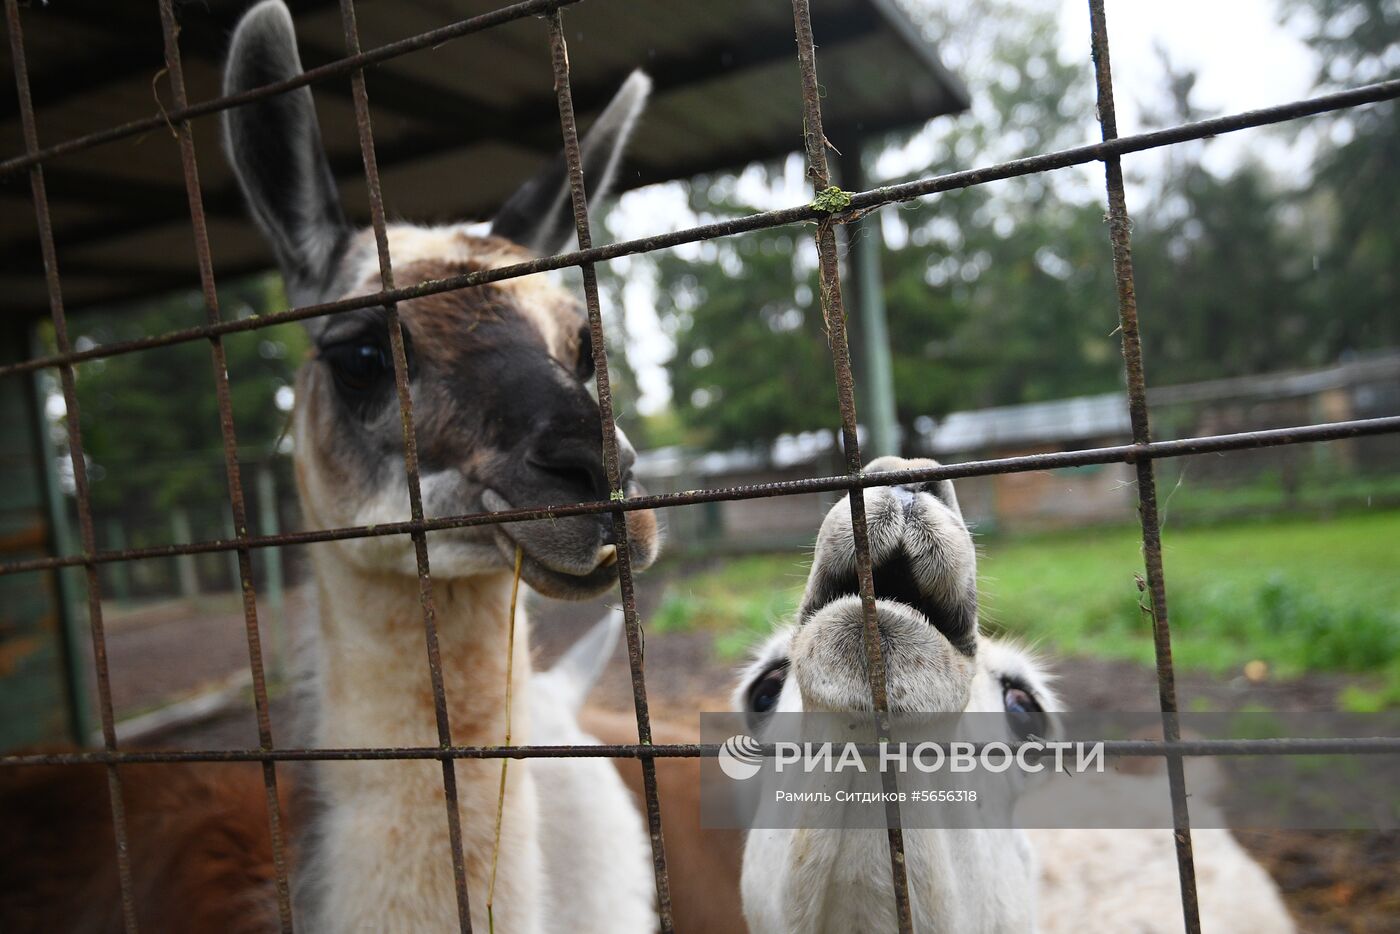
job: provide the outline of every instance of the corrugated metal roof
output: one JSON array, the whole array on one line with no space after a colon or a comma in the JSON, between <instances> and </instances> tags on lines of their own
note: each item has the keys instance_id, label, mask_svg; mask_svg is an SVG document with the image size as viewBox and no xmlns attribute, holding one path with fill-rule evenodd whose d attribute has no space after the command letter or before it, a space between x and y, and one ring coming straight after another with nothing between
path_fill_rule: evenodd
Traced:
<instances>
[{"instance_id":1,"label":"corrugated metal roof","mask_svg":"<svg viewBox=\"0 0 1400 934\"><path fill-rule=\"evenodd\" d=\"M589 0L564 10L576 106L584 126L633 68L644 67L655 79L656 92L619 179L626 188L776 157L801 148L801 106L789 0ZM391 216L435 220L484 218L561 144L544 23L525 19L386 62L366 72L386 206ZM155 132L65 157L45 166L66 300L76 306L198 285L177 146L170 134ZM164 61L156 3L113 3L108 0L52 0L25 9L25 38L41 143L48 145L155 113ZM892 0L820 0L812 5L827 137L841 149L862 135L909 125L966 107L965 91ZM233 179L219 149L216 117L193 122L216 272L225 277L270 266L270 256L244 217ZM46 306L26 172L0 177L0 282L8 313L38 311ZM247 0L208 0L180 5L182 58L191 102L217 97L226 38ZM357 10L362 47L367 49L499 7L504 0L360 0ZM323 132L349 213L364 220L367 207L348 79L336 77L313 85ZM336 0L290 0L307 68L344 56L343 34ZM0 97L0 154L23 153L13 90Z\"/></svg>"},{"instance_id":2,"label":"corrugated metal roof","mask_svg":"<svg viewBox=\"0 0 1400 934\"><path fill-rule=\"evenodd\" d=\"M931 450L943 454L966 452L1050 441L1096 438L1130 433L1131 428L1126 399L1122 392L954 413L939 423L925 440Z\"/></svg>"},{"instance_id":3,"label":"corrugated metal roof","mask_svg":"<svg viewBox=\"0 0 1400 934\"><path fill-rule=\"evenodd\" d=\"M929 418L908 446L910 452L948 460L1015 447L1132 438L1125 394L1115 392L1050 401L954 412L939 422ZM1147 396L1154 411L1176 405L1203 405L1307 396L1334 389L1396 384L1400 379L1400 353L1380 352L1327 367L1287 371L1151 388ZM837 437L828 429L793 435L782 435L767 447L754 446L700 454L675 446L641 454L636 469L644 478L687 474L701 477L810 464L838 450ZM866 441L863 428L859 440Z\"/></svg>"}]
</instances>

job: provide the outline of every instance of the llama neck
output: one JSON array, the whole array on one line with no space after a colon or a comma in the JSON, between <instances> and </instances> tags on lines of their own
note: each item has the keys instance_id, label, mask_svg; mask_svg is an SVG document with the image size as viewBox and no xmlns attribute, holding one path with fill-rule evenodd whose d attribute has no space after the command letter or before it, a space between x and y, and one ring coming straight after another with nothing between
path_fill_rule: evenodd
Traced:
<instances>
[{"instance_id":1,"label":"llama neck","mask_svg":"<svg viewBox=\"0 0 1400 934\"><path fill-rule=\"evenodd\" d=\"M310 850L309 875L315 881L317 929L342 930L385 922L418 931L456 927L456 907L441 767L436 760L324 763L318 770L317 786L326 810ZM329 548L315 558L320 599L321 668L318 693L317 744L326 747L387 746L437 746L438 738L417 578L367 573L350 566ZM504 743L511 579L508 573L432 583L440 657L452 742L457 745L494 745ZM533 789L527 768L509 769L495 918L508 930L530 930L537 878ZM501 773L498 759L455 763L463 844L474 925L486 923L482 913L494 846L494 821ZM513 679L512 743L528 742L529 640L522 607L517 609Z\"/></svg>"},{"instance_id":2,"label":"llama neck","mask_svg":"<svg viewBox=\"0 0 1400 934\"><path fill-rule=\"evenodd\" d=\"M321 673L318 742L330 746L438 745L438 739L418 580L397 574L376 574L353 568L336 556L318 555L316 565L320 599ZM492 745L504 742L511 575L505 573L432 583L432 591L444 689L452 738L455 745ZM522 607L517 607L513 690L519 699L530 674L528 627ZM513 741L524 742L526 705L517 702L513 714Z\"/></svg>"}]
</instances>

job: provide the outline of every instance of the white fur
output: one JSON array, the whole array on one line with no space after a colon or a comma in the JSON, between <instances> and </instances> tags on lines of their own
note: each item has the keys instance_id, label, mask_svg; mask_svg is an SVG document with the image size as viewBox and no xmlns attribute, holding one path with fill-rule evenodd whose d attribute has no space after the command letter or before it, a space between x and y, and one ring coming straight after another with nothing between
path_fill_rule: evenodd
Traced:
<instances>
[{"instance_id":1,"label":"white fur","mask_svg":"<svg viewBox=\"0 0 1400 934\"><path fill-rule=\"evenodd\" d=\"M907 830L903 833L913 928L922 931L1082 934L1181 931L1182 919L1173 840L1169 830ZM882 830L758 830L749 832L743 858L742 896L745 915L753 934L896 931L888 838ZM997 712L1005 710L1004 678L1025 689L1053 719L1062 706L1038 660L1014 644L979 637L970 666L958 665L948 641L921 637L910 624L920 614L901 603L879 600L882 634L904 651L885 653L892 710ZM751 686L783 660L792 666L773 710L869 709L868 692L853 672L863 672L859 640L849 639L850 614L860 610L853 597L841 597L820 608L803 606L811 614L803 626L779 629L742 673L733 699L736 709L744 710ZM966 592L976 559L950 488L935 496L921 491L906 512L891 492L866 496L872 553L877 563L899 545L927 548L927 555L910 555L912 570L926 587L950 598ZM1197 830L1193 834L1203 924L1206 931L1286 934L1294 929L1274 883L1225 830ZM809 597L854 562L848 508L841 502L823 524L808 588ZM1123 807L1143 799L1144 790L1120 776L1104 779L1090 774L1074 777L1078 791L1091 803L1108 794L1124 796ZM1189 780L1200 795L1191 806L1198 815L1208 808L1209 775L1197 768ZM867 471L927 465L882 458Z\"/></svg>"},{"instance_id":2,"label":"white fur","mask_svg":"<svg viewBox=\"0 0 1400 934\"><path fill-rule=\"evenodd\" d=\"M603 758L537 759L530 763L543 794L539 797L541 826L548 828L543 870L550 883L546 896L548 914L559 921L562 929L599 932L651 930L657 924L650 858L650 845L630 792L620 781L613 762ZM546 745L593 745L599 741L579 727L574 713L614 647L621 628L621 613L611 613L552 669L533 675L530 695L533 742ZM615 876L605 884L599 884L602 875ZM590 652L593 663L579 653Z\"/></svg>"},{"instance_id":3,"label":"white fur","mask_svg":"<svg viewBox=\"0 0 1400 934\"><path fill-rule=\"evenodd\" d=\"M656 925L646 839L639 813L615 769L606 759L513 760L509 767L494 910L497 931L650 931ZM328 763L319 766L317 788L324 807L303 871L300 904L313 931L425 931L455 930L457 912L440 764L430 760ZM437 745L416 580L396 575L366 576L328 547L315 554L322 619L322 638L316 742L324 747ZM453 743L492 745L504 741L504 661L510 578L499 575L434 584L442 665ZM530 674L528 624L518 607L512 725L513 743L596 743L580 730L571 701L587 689L555 677ZM459 760L455 765L473 928L487 930L486 903L501 760Z\"/></svg>"}]
</instances>

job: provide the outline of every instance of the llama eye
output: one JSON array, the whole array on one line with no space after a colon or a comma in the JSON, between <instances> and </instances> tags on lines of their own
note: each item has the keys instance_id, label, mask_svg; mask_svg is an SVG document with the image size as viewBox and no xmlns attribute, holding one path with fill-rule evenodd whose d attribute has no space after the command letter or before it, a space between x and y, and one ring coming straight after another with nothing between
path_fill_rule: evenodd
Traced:
<instances>
[{"instance_id":1,"label":"llama eye","mask_svg":"<svg viewBox=\"0 0 1400 934\"><path fill-rule=\"evenodd\" d=\"M1040 708L1026 691L1019 688L1011 687L1005 690L1004 699L1005 707L1008 713L1027 713L1038 712Z\"/></svg>"},{"instance_id":2,"label":"llama eye","mask_svg":"<svg viewBox=\"0 0 1400 934\"><path fill-rule=\"evenodd\" d=\"M391 368L387 350L380 343L369 341L350 341L323 348L320 355L327 362L338 385L344 390L353 394L363 394L376 386L387 374Z\"/></svg>"},{"instance_id":3,"label":"llama eye","mask_svg":"<svg viewBox=\"0 0 1400 934\"><path fill-rule=\"evenodd\" d=\"M1013 684L1006 684L1003 689L1004 706L1008 721L1014 734L1020 739L1025 739L1032 734L1043 735L1045 730L1045 718L1042 707L1028 691Z\"/></svg>"},{"instance_id":4,"label":"llama eye","mask_svg":"<svg viewBox=\"0 0 1400 934\"><path fill-rule=\"evenodd\" d=\"M748 700L748 708L752 713L767 713L775 707L781 695L786 680L787 666L784 665L771 669L762 676L749 691Z\"/></svg>"}]
</instances>

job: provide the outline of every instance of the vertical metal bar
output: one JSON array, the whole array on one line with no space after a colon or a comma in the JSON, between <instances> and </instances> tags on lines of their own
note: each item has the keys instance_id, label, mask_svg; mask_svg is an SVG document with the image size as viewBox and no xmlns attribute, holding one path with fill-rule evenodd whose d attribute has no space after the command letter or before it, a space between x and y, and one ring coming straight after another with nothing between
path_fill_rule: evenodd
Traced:
<instances>
[{"instance_id":1,"label":"vertical metal bar","mask_svg":"<svg viewBox=\"0 0 1400 934\"><path fill-rule=\"evenodd\" d=\"M100 583L96 565L91 560L96 548L73 365L67 362L59 367L66 412L66 426L73 473L88 600L89 621L104 749L115 753L117 746L103 620ZM29 169L30 181L56 345L60 355L71 352L42 165L36 160ZM112 814L124 930L129 934L136 934L137 924L129 855L129 842L120 775L117 766L111 762L105 767ZM32 155L40 151L17 0L6 0L6 16L26 153Z\"/></svg>"},{"instance_id":2,"label":"vertical metal bar","mask_svg":"<svg viewBox=\"0 0 1400 934\"><path fill-rule=\"evenodd\" d=\"M833 219L827 218L819 223L816 232L821 300L832 356L841 417L847 473L855 477L862 472L852 375ZM875 604L873 573L863 491L852 488L849 495L859 590L864 614L864 643L867 675L881 738L889 735L886 669ZM808 162L808 174L818 192L832 183L825 149L829 146L823 131L809 0L792 0L804 109L804 140ZM897 922L900 932L913 932L903 836L897 801L886 804L889 852ZM881 770L886 791L895 783L894 773Z\"/></svg>"},{"instance_id":3,"label":"vertical metal bar","mask_svg":"<svg viewBox=\"0 0 1400 934\"><path fill-rule=\"evenodd\" d=\"M1104 157L1110 234L1117 291L1131 426L1136 446L1152 442L1131 253L1131 237L1120 157ZM1149 455L1135 458L1146 580L1151 602L1160 708L1163 714L1164 741L1170 744L1180 739L1174 674L1153 461ZM1192 934L1199 934L1200 922L1189 815L1182 758L1177 754L1166 757L1173 814L1174 833L1185 927ZM1089 0L1099 122L1104 141L1118 138L1104 0Z\"/></svg>"},{"instance_id":4,"label":"vertical metal bar","mask_svg":"<svg viewBox=\"0 0 1400 934\"><path fill-rule=\"evenodd\" d=\"M365 80L362 67L351 72L355 114L383 288L395 288ZM420 523L424 518L412 402L403 335L397 305L387 302L388 328L401 421L406 475L412 520ZM453 745L444 687L425 531L412 532L424 625L427 656L439 745L444 748ZM451 757L444 755L441 762L459 926L463 934L472 931L455 766ZM348 55L359 55L360 47L353 0L339 0Z\"/></svg>"},{"instance_id":5,"label":"vertical metal bar","mask_svg":"<svg viewBox=\"0 0 1400 934\"><path fill-rule=\"evenodd\" d=\"M586 190L571 91L568 55L560 13L556 8L548 17L552 65L574 218L580 249L589 249L592 244ZM604 466L613 500L625 497L619 461L616 428L595 269L592 263L581 265L601 417ZM645 686L642 636L636 609L626 513L619 509L612 512L618 560L619 585L621 595L639 743L647 746L652 743L648 701ZM674 930L654 757L640 755L649 834L651 842L661 931L666 934Z\"/></svg>"},{"instance_id":6,"label":"vertical metal bar","mask_svg":"<svg viewBox=\"0 0 1400 934\"><path fill-rule=\"evenodd\" d=\"M249 534L225 350L220 335L209 338L234 539L245 543ZM192 130L187 118L173 128L178 139L200 280L208 323L217 324L221 319ZM235 551L237 576L241 590L260 750L269 752L274 748L250 551L246 544L241 544ZM293 926L287 862L274 761L268 759L261 762L273 856L280 926L284 934L290 934ZM159 0L163 34L165 60L175 108L184 109L188 102L178 39L179 29L171 0Z\"/></svg>"}]
</instances>

